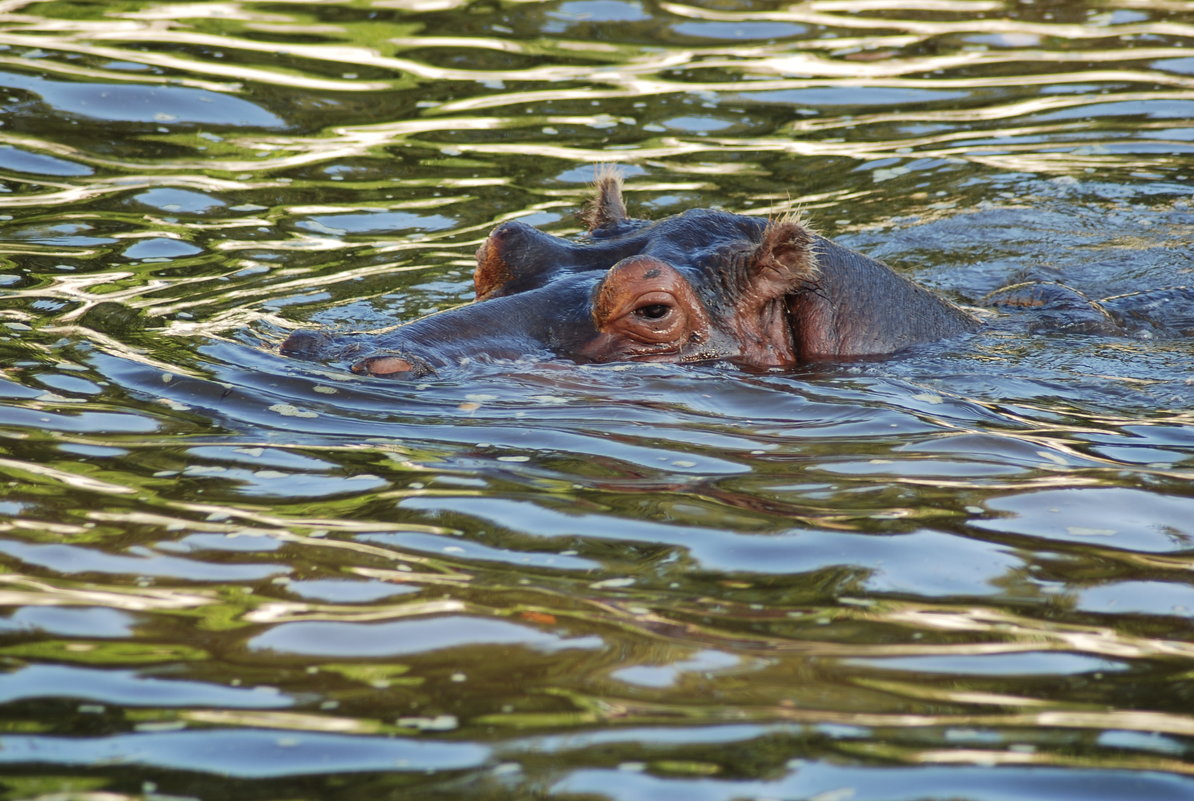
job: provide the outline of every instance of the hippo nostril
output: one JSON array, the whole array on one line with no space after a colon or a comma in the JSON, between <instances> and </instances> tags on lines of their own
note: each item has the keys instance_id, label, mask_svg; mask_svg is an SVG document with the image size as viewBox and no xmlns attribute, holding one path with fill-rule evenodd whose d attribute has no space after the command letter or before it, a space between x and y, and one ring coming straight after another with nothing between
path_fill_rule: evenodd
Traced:
<instances>
[{"instance_id":1,"label":"hippo nostril","mask_svg":"<svg viewBox=\"0 0 1194 801\"><path fill-rule=\"evenodd\" d=\"M432 372L431 368L422 363L411 358L398 355L381 355L364 359L354 364L350 368L354 373L385 377L394 376L402 376L417 377L426 375Z\"/></svg>"},{"instance_id":2,"label":"hippo nostril","mask_svg":"<svg viewBox=\"0 0 1194 801\"><path fill-rule=\"evenodd\" d=\"M413 369L413 365L407 360L395 357L385 357L372 360L368 363L369 372L375 375L384 375L409 372Z\"/></svg>"}]
</instances>

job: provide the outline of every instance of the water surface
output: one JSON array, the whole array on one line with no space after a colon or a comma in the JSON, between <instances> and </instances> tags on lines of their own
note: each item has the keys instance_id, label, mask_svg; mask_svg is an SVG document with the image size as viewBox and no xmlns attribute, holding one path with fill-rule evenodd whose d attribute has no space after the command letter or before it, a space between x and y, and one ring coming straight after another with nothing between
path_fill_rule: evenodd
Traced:
<instances>
[{"instance_id":1,"label":"water surface","mask_svg":"<svg viewBox=\"0 0 1194 801\"><path fill-rule=\"evenodd\" d=\"M567 236L598 162L620 165L632 213L653 218L704 205L766 216L802 208L816 228L965 304L1022 277L1066 281L1096 297L1189 283L1194 266L1194 12L1188 3L961 0L658 3L654 1L91 3L6 0L0 11L0 798L301 798L818 799L1184 799L1193 796L1194 429L1190 339L1028 333L1018 321L890 359L752 375L721 364L696 367L498 363L405 385L279 357L276 346L295 328L375 329L469 300L474 251L493 225L516 217Z\"/></svg>"}]
</instances>

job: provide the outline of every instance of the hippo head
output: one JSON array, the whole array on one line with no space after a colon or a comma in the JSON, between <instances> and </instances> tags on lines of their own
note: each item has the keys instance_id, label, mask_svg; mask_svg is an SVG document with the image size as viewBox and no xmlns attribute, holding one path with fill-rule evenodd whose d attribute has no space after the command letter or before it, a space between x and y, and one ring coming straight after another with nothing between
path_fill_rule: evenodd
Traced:
<instances>
[{"instance_id":1,"label":"hippo head","mask_svg":"<svg viewBox=\"0 0 1194 801\"><path fill-rule=\"evenodd\" d=\"M583 214L589 232L575 241L554 237L515 220L497 226L478 250L474 302L422 318L379 335L332 336L308 331L295 332L281 347L284 354L317 360L351 359L356 372L382 376L416 376L479 359L568 358L578 362L648 361L681 363L721 360L756 369L895 353L910 346L978 329L982 324L969 312L944 300L877 261L818 236L794 219L771 220L699 208L653 222L628 217L616 174L599 173L595 197Z\"/></svg>"},{"instance_id":2,"label":"hippo head","mask_svg":"<svg viewBox=\"0 0 1194 801\"><path fill-rule=\"evenodd\" d=\"M551 236L516 220L496 227L477 251L474 302L424 317L380 335L344 337L297 331L281 346L284 354L308 358L349 358L355 372L384 376L419 376L476 359L514 359L528 356L561 357L584 363L632 361L683 362L725 360L752 368L791 365L796 359L787 298L810 285L817 272L813 233L793 219L771 221L702 208L653 222L627 217L619 177L608 171L598 174L595 197L582 215L589 232L575 241Z\"/></svg>"}]
</instances>

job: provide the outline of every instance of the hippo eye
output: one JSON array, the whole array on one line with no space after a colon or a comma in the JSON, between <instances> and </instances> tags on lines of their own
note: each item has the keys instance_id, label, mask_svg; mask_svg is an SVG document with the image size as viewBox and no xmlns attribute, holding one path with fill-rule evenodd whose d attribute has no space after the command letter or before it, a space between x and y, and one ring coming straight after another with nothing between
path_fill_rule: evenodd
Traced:
<instances>
[{"instance_id":1,"label":"hippo eye","mask_svg":"<svg viewBox=\"0 0 1194 801\"><path fill-rule=\"evenodd\" d=\"M651 304L639 308L634 311L634 315L651 320L659 320L666 316L671 310L671 306L667 304Z\"/></svg>"}]
</instances>

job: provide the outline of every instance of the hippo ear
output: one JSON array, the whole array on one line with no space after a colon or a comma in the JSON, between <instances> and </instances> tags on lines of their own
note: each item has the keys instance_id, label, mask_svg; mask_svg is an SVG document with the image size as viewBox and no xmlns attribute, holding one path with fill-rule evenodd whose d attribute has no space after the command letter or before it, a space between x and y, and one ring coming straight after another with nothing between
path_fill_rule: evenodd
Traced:
<instances>
[{"instance_id":1,"label":"hippo ear","mask_svg":"<svg viewBox=\"0 0 1194 801\"><path fill-rule=\"evenodd\" d=\"M629 219L622 195L622 177L615 167L607 164L597 167L594 186L595 193L580 215L590 232L624 223Z\"/></svg>"},{"instance_id":2,"label":"hippo ear","mask_svg":"<svg viewBox=\"0 0 1194 801\"><path fill-rule=\"evenodd\" d=\"M744 297L755 301L765 302L793 293L815 280L818 270L814 245L816 238L810 229L793 217L770 222L763 232L760 242L747 258L743 289Z\"/></svg>"},{"instance_id":3,"label":"hippo ear","mask_svg":"<svg viewBox=\"0 0 1194 801\"><path fill-rule=\"evenodd\" d=\"M574 262L573 246L568 242L540 231L521 221L514 220L503 223L494 228L475 254L477 265L473 275L474 285L477 300L522 292L542 285Z\"/></svg>"}]
</instances>

